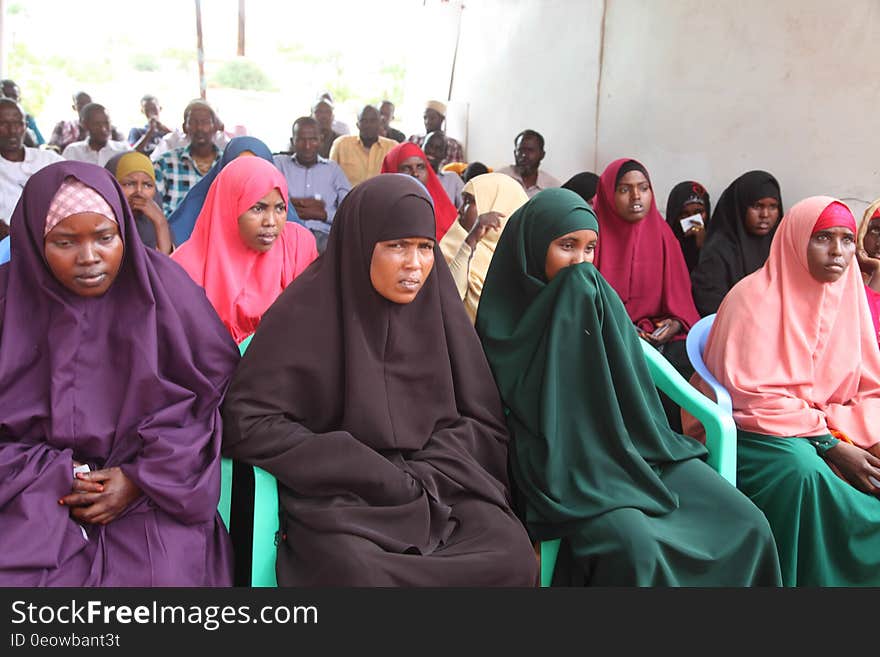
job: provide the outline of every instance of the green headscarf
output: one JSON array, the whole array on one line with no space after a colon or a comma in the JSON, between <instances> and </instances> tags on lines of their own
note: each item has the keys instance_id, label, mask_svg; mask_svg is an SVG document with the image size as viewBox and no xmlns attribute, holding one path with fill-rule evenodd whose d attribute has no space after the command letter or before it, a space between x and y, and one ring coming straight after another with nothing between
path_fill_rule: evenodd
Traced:
<instances>
[{"instance_id":1,"label":"green headscarf","mask_svg":"<svg viewBox=\"0 0 880 657\"><path fill-rule=\"evenodd\" d=\"M510 217L500 239L487 275L475 324L501 394L512 439L511 468L526 523L533 538L542 540L575 533L578 524L617 508L634 507L652 516L667 514L678 507L678 497L665 486L659 475L664 465L706 455L702 444L671 431L646 364L637 334L620 298L590 262L564 268L548 284L544 274L547 249L554 239L579 229L599 230L594 212L578 194L564 189L548 189L538 193Z\"/></svg>"}]
</instances>

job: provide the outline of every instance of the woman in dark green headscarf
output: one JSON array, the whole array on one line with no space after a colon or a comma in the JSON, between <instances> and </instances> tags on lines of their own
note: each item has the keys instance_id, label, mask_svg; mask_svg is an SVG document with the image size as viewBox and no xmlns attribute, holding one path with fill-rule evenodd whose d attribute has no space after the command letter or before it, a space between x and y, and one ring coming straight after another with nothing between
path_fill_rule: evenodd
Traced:
<instances>
[{"instance_id":1,"label":"woman in dark green headscarf","mask_svg":"<svg viewBox=\"0 0 880 657\"><path fill-rule=\"evenodd\" d=\"M509 218L486 277L476 325L504 403L512 441L510 464L522 516L533 540L564 539L554 577L554 584L712 586L780 585L781 581L777 553L769 525L757 507L704 463L705 449L696 441L671 431L645 362L639 339L621 300L591 262L599 227L593 210L575 193L561 188L541 191Z\"/></svg>"}]
</instances>

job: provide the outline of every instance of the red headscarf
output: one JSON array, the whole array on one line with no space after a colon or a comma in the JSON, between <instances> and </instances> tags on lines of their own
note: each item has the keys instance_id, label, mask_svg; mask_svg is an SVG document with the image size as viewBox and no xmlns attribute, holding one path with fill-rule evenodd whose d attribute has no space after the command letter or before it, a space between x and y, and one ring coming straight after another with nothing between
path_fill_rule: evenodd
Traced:
<instances>
[{"instance_id":1,"label":"red headscarf","mask_svg":"<svg viewBox=\"0 0 880 657\"><path fill-rule=\"evenodd\" d=\"M208 298L237 343L255 331L264 312L290 282L318 256L314 238L308 229L288 221L269 252L261 253L246 246L238 233L238 218L274 188L287 200L288 192L285 178L274 165L258 157L239 157L222 169L210 187L190 238L171 255L206 292Z\"/></svg>"},{"instance_id":2,"label":"red headscarf","mask_svg":"<svg viewBox=\"0 0 880 657\"><path fill-rule=\"evenodd\" d=\"M700 318L692 298L690 277L679 245L673 233L657 209L653 194L648 213L641 221L632 224L618 215L614 201L617 173L625 163L632 161L644 172L644 167L630 157L613 161L601 174L595 202L595 207L600 229L594 264L621 298L632 321L640 328L650 333L655 329L653 321L669 318L680 320L683 330L672 339L684 339L688 329Z\"/></svg>"},{"instance_id":3,"label":"red headscarf","mask_svg":"<svg viewBox=\"0 0 880 657\"><path fill-rule=\"evenodd\" d=\"M428 175L428 179L425 185L433 201L436 227L436 241L440 241L457 217L457 211L421 148L417 144L410 142L403 142L387 153L382 163L381 173L398 173L399 164L410 157L417 156L425 162Z\"/></svg>"}]
</instances>

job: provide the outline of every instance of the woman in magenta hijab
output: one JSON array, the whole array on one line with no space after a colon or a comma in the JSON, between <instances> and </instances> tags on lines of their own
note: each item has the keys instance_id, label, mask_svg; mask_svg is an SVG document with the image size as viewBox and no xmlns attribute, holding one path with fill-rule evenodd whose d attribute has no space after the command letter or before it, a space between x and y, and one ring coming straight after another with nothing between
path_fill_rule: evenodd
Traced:
<instances>
[{"instance_id":1,"label":"woman in magenta hijab","mask_svg":"<svg viewBox=\"0 0 880 657\"><path fill-rule=\"evenodd\" d=\"M636 160L624 158L610 163L600 177L595 204L601 235L596 250L595 265L620 297L640 336L657 348L687 380L693 373L686 354L685 341L688 330L699 318L692 296L689 272L676 237L657 209L650 179L646 168ZM660 394L672 427L677 431L681 431L681 422L678 409L666 396Z\"/></svg>"},{"instance_id":2,"label":"woman in magenta hijab","mask_svg":"<svg viewBox=\"0 0 880 657\"><path fill-rule=\"evenodd\" d=\"M230 540L217 513L219 493L220 402L238 361L237 348L201 290L176 263L142 243L122 189L108 171L92 164L65 161L50 165L29 179L11 219L14 258L0 268L0 537L0 586L229 586L233 578Z\"/></svg>"}]
</instances>

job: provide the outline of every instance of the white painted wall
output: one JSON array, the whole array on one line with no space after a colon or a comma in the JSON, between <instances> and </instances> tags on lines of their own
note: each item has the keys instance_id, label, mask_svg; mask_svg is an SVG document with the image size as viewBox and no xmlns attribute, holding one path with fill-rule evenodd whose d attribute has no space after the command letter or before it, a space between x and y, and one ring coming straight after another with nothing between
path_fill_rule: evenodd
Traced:
<instances>
[{"instance_id":1,"label":"white painted wall","mask_svg":"<svg viewBox=\"0 0 880 657\"><path fill-rule=\"evenodd\" d=\"M706 184L714 201L733 178L749 169L763 168L779 178L786 207L811 194L829 194L846 199L859 217L866 204L880 193L880 27L880 0L630 0L573 0L504 2L487 0L465 4L453 100L470 103L468 130L469 156L496 166L510 161L514 134L529 126L543 132L548 142L544 168L563 180L580 170L600 171L616 157L630 156L643 161L651 174L661 211L672 185L692 177Z\"/></svg>"},{"instance_id":2,"label":"white painted wall","mask_svg":"<svg viewBox=\"0 0 880 657\"><path fill-rule=\"evenodd\" d=\"M544 135L546 157L541 167L564 180L593 163L595 143L596 92L602 1L552 0L475 0L465 3L452 96L453 101L468 103L467 158L472 161L479 160L494 168L513 163L513 139L522 129L531 128Z\"/></svg>"}]
</instances>

